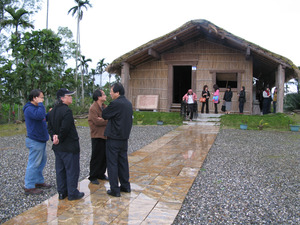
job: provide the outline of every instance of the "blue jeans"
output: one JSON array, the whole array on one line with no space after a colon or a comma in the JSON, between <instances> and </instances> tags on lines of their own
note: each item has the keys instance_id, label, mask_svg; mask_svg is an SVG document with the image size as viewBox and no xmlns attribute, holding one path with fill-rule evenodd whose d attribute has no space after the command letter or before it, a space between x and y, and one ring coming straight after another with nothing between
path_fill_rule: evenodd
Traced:
<instances>
[{"instance_id":1,"label":"blue jeans","mask_svg":"<svg viewBox=\"0 0 300 225\"><path fill-rule=\"evenodd\" d=\"M29 154L27 167L25 177L25 188L29 189L34 188L35 188L35 184L39 184L44 183L43 170L46 164L47 159L46 150L46 142L39 142L31 139L27 137L26 140L26 146L29 150Z\"/></svg>"}]
</instances>

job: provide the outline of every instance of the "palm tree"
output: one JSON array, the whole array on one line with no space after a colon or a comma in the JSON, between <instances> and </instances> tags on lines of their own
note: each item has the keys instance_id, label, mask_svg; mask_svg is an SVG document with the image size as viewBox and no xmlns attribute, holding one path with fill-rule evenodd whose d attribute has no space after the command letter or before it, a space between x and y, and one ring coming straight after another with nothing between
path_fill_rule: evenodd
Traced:
<instances>
[{"instance_id":1,"label":"palm tree","mask_svg":"<svg viewBox=\"0 0 300 225\"><path fill-rule=\"evenodd\" d=\"M80 53L80 21L81 21L83 17L83 13L82 8L84 7L87 11L87 6L92 7L92 6L89 1L90 0L76 0L74 1L78 4L77 5L71 8L68 12L68 15L71 11L72 12L72 16L76 15L77 19L77 28L76 45L77 43L76 52L76 66L75 79L77 83L78 75L78 70L77 72L78 65L78 61ZM78 97L76 93L76 103ZM77 88L76 89L77 91Z\"/></svg>"},{"instance_id":2,"label":"palm tree","mask_svg":"<svg viewBox=\"0 0 300 225\"><path fill-rule=\"evenodd\" d=\"M22 8L17 10L9 6L10 7L5 8L4 10L9 14L11 18L2 20L0 21L1 28L8 27L14 27L15 29L14 33L18 41L20 36L18 30L19 26L20 26L25 29L26 28L34 28L34 25L32 24L24 18L29 12ZM20 104L18 107L18 118L19 120L21 116L20 109ZM16 57L16 65L18 65L18 60ZM19 94L21 98L21 91ZM10 115L10 110L9 113Z\"/></svg>"},{"instance_id":3,"label":"palm tree","mask_svg":"<svg viewBox=\"0 0 300 225\"><path fill-rule=\"evenodd\" d=\"M104 63L105 58L102 59L98 61L100 62L97 63L97 67L96 69L97 71L100 76L100 89L102 86L102 75L105 70L105 68L109 65L108 63Z\"/></svg>"},{"instance_id":4,"label":"palm tree","mask_svg":"<svg viewBox=\"0 0 300 225\"><path fill-rule=\"evenodd\" d=\"M95 85L95 80L96 70L95 69L91 69L91 73L90 73L92 76L92 90L94 93Z\"/></svg>"},{"instance_id":5,"label":"palm tree","mask_svg":"<svg viewBox=\"0 0 300 225\"><path fill-rule=\"evenodd\" d=\"M84 104L84 74L88 74L88 66L89 68L88 62L92 62L93 61L89 58L90 59L85 59L85 56L81 55L81 56L82 57L77 60L80 61L80 65L79 63L78 67L81 67L81 94L82 99L81 101L83 107Z\"/></svg>"},{"instance_id":6,"label":"palm tree","mask_svg":"<svg viewBox=\"0 0 300 225\"><path fill-rule=\"evenodd\" d=\"M15 35L18 36L18 29L20 25L23 28L34 28L34 25L27 21L24 17L27 14L29 14L29 12L22 8L17 10L11 7L7 7L4 11L8 12L11 17L11 19L2 20L1 23L1 27L7 27L11 26L15 27Z\"/></svg>"},{"instance_id":7,"label":"palm tree","mask_svg":"<svg viewBox=\"0 0 300 225\"><path fill-rule=\"evenodd\" d=\"M47 0L47 8L46 21L46 29L48 29L48 23L49 9L49 0Z\"/></svg>"}]
</instances>

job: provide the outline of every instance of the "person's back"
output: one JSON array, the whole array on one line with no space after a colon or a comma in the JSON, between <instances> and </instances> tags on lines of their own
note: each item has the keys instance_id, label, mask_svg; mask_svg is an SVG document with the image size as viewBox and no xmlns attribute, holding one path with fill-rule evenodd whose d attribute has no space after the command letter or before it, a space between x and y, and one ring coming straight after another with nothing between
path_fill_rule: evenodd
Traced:
<instances>
[{"instance_id":1,"label":"person's back","mask_svg":"<svg viewBox=\"0 0 300 225\"><path fill-rule=\"evenodd\" d=\"M112 196L120 197L120 191L125 192L131 192L131 189L129 179L129 168L127 150L128 152L128 138L129 138L132 125L132 114L133 116L132 104L124 97L125 91L123 85L120 83L116 83L111 87L110 94L113 100L103 111L102 114L103 119L109 120L104 134L107 136L106 148L107 158L107 168L110 186L110 190L106 193Z\"/></svg>"},{"instance_id":2,"label":"person's back","mask_svg":"<svg viewBox=\"0 0 300 225\"><path fill-rule=\"evenodd\" d=\"M58 138L61 142L57 145L53 145L53 150L57 150L60 151L78 153L79 151L79 138L75 125L73 115L71 109L65 104L61 103L54 107L54 109L48 114L49 120L49 125L53 131L52 130L53 134L58 134Z\"/></svg>"},{"instance_id":3,"label":"person's back","mask_svg":"<svg viewBox=\"0 0 300 225\"><path fill-rule=\"evenodd\" d=\"M49 114L48 130L50 135L53 142L52 148L54 152L55 156L56 182L57 180L57 190L59 194L59 201L67 197L68 197L68 200L76 200L81 198L85 195L77 189L78 182L80 169L79 160L80 148L79 143L79 139L75 125L73 115L71 110L68 106L72 103L72 96L74 93L65 88L60 88L57 93L57 98L58 104L54 108Z\"/></svg>"},{"instance_id":4,"label":"person's back","mask_svg":"<svg viewBox=\"0 0 300 225\"><path fill-rule=\"evenodd\" d=\"M108 122L107 127L104 134L108 137L114 139L129 139L130 134L132 126L132 117L133 113L132 106L131 102L126 99L124 95L122 95L110 103L108 107L104 110L102 115L104 119L108 119Z\"/></svg>"}]
</instances>

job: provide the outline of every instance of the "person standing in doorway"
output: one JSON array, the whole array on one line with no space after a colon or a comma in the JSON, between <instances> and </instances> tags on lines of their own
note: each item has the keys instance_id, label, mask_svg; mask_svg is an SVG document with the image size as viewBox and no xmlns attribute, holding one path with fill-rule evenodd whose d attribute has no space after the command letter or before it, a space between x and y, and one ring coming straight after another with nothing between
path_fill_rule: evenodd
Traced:
<instances>
[{"instance_id":1,"label":"person standing in doorway","mask_svg":"<svg viewBox=\"0 0 300 225\"><path fill-rule=\"evenodd\" d=\"M59 194L59 201L67 197L68 197L68 200L77 200L82 198L85 194L77 189L80 169L79 158L80 158L80 154L79 137L75 125L73 116L72 111L68 106L72 103L72 96L75 92L70 91L65 88L60 88L57 93L57 102L54 108L49 112L48 131L53 142L52 150L54 150L55 158L56 177L57 185L57 190Z\"/></svg>"},{"instance_id":2,"label":"person standing in doorway","mask_svg":"<svg viewBox=\"0 0 300 225\"><path fill-rule=\"evenodd\" d=\"M30 91L29 98L29 102L24 106L23 110L25 119L26 129L27 129L26 146L29 150L28 162L25 175L25 185L24 189L26 195L33 194L31 195L40 194L43 192L41 189L47 189L51 188L51 185L44 183L43 170L46 164L47 159L46 148L46 143L49 139L47 128L46 117L47 117L45 108L43 104L44 99L44 95L42 91L38 89Z\"/></svg>"},{"instance_id":3,"label":"person standing in doorway","mask_svg":"<svg viewBox=\"0 0 300 225\"><path fill-rule=\"evenodd\" d=\"M246 97L245 88L246 87L242 86L240 92L238 96L239 96L239 108L240 114L243 114L244 106L245 101L246 103Z\"/></svg>"},{"instance_id":4,"label":"person standing in doorway","mask_svg":"<svg viewBox=\"0 0 300 225\"><path fill-rule=\"evenodd\" d=\"M207 101L203 102L202 103L201 113L204 113L204 108L206 105L206 112L208 115L209 111L209 106L208 102L209 104L210 92L208 90L208 86L206 85L204 85L202 93L202 97L206 99L206 100Z\"/></svg>"},{"instance_id":5,"label":"person standing in doorway","mask_svg":"<svg viewBox=\"0 0 300 225\"><path fill-rule=\"evenodd\" d=\"M120 197L120 192L125 192L129 193L131 190L129 179L129 169L127 152L128 150L128 141L130 134L132 126L132 121L133 111L131 102L127 100L125 96L124 97L125 91L123 85L120 83L114 83L110 90L110 94L113 100L102 112L102 118L108 121L104 134L107 138L106 145L107 167L108 174L110 186L110 190L106 193L112 196ZM120 181L120 187L118 186Z\"/></svg>"},{"instance_id":6,"label":"person standing in doorway","mask_svg":"<svg viewBox=\"0 0 300 225\"><path fill-rule=\"evenodd\" d=\"M104 136L104 132L107 124L107 120L102 119L102 110L107 107L104 103L106 100L106 96L103 90L96 90L93 94L93 98L94 102L91 106L89 110L88 121L90 129L91 141L92 147L92 151L90 163L90 174L88 179L90 180L92 184L99 184L99 181L96 179L107 180L109 179L105 174L107 166L106 159L106 137Z\"/></svg>"},{"instance_id":7,"label":"person standing in doorway","mask_svg":"<svg viewBox=\"0 0 300 225\"><path fill-rule=\"evenodd\" d=\"M269 87L266 87L264 91L263 92L263 115L271 113L270 112L271 103L272 99Z\"/></svg>"},{"instance_id":8,"label":"person standing in doorway","mask_svg":"<svg viewBox=\"0 0 300 225\"><path fill-rule=\"evenodd\" d=\"M213 99L215 110L215 114L218 114L218 110L217 106L218 108L219 98L219 88L217 84L214 84L213 87L214 91L213 95Z\"/></svg>"},{"instance_id":9,"label":"person standing in doorway","mask_svg":"<svg viewBox=\"0 0 300 225\"><path fill-rule=\"evenodd\" d=\"M230 114L232 103L231 98L232 100L232 94L231 87L228 85L227 89L224 94L223 100L225 101L225 107L226 109L225 114Z\"/></svg>"},{"instance_id":10,"label":"person standing in doorway","mask_svg":"<svg viewBox=\"0 0 300 225\"><path fill-rule=\"evenodd\" d=\"M277 97L277 87L275 87L273 97L273 113L276 113Z\"/></svg>"},{"instance_id":11,"label":"person standing in doorway","mask_svg":"<svg viewBox=\"0 0 300 225\"><path fill-rule=\"evenodd\" d=\"M192 89L189 89L187 93L183 96L183 101L186 101L187 105L187 112L190 117L190 121L192 121L193 118L194 106L195 105L197 101L197 97L196 93L193 93Z\"/></svg>"}]
</instances>

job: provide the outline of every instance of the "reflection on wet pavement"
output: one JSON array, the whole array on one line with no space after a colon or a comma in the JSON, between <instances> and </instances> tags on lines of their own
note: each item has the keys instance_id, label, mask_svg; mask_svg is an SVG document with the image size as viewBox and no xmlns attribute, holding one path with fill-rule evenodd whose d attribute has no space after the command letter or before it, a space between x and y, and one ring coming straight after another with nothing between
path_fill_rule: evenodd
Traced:
<instances>
[{"instance_id":1,"label":"reflection on wet pavement","mask_svg":"<svg viewBox=\"0 0 300 225\"><path fill-rule=\"evenodd\" d=\"M109 189L109 182L100 180L100 185L92 185L87 178L79 183L79 189L85 193L84 198L76 201L58 200L58 195L54 196L42 203L11 219L3 224L117 224L172 224L188 191L193 183L219 130L218 126L203 126L195 124L181 126L157 140L130 155L129 154L131 193L122 193L120 198L112 197L106 194L106 190Z\"/></svg>"}]
</instances>

